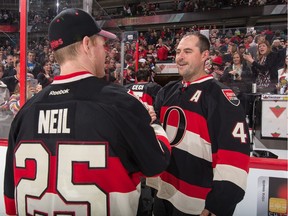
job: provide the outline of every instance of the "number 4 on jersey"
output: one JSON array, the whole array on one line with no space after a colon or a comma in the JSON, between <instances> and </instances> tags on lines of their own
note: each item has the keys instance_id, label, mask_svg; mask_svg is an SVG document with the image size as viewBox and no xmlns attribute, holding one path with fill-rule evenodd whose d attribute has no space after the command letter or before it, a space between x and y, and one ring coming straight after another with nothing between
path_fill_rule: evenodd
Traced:
<instances>
[{"instance_id":1,"label":"number 4 on jersey","mask_svg":"<svg viewBox=\"0 0 288 216\"><path fill-rule=\"evenodd\" d=\"M235 127L232 133L232 134L235 138L239 138L241 139L241 143L246 143L247 134L245 133L244 124L243 122L238 122Z\"/></svg>"}]
</instances>

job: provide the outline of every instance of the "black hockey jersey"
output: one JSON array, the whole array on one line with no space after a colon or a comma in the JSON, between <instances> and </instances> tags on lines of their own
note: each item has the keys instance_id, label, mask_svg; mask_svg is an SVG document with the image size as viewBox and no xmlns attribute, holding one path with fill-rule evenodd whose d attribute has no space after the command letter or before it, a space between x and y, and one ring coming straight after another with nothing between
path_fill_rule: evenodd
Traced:
<instances>
[{"instance_id":1,"label":"black hockey jersey","mask_svg":"<svg viewBox=\"0 0 288 216\"><path fill-rule=\"evenodd\" d=\"M4 191L6 210L7 214L30 215L88 215L136 215L140 191L140 175L153 176L162 172L168 165L170 157L170 146L164 130L160 125L150 124L151 119L145 107L133 96L127 93L127 89L119 85L109 84L87 72L77 72L69 75L56 77L53 83L44 89L26 103L16 116L11 126L8 144L5 173Z\"/></svg>"},{"instance_id":2,"label":"black hockey jersey","mask_svg":"<svg viewBox=\"0 0 288 216\"><path fill-rule=\"evenodd\" d=\"M237 203L242 200L245 192L249 161L249 133L245 118L244 111L240 105L240 102L232 91L208 75L191 83L187 86L183 86L182 81L172 82L163 87L158 93L155 103L155 109L166 132L172 147L171 161L167 170L158 177L147 179L147 185L154 187L158 190L157 197L168 200L179 210L188 214L199 215L205 207L216 215L226 215L225 213L233 211Z\"/></svg>"},{"instance_id":3,"label":"black hockey jersey","mask_svg":"<svg viewBox=\"0 0 288 216\"><path fill-rule=\"evenodd\" d=\"M137 83L132 83L125 86L127 88L133 91L135 95L139 97L143 102L148 102L146 103L152 106L158 92L161 88L162 87L158 84L154 82L139 82Z\"/></svg>"}]
</instances>

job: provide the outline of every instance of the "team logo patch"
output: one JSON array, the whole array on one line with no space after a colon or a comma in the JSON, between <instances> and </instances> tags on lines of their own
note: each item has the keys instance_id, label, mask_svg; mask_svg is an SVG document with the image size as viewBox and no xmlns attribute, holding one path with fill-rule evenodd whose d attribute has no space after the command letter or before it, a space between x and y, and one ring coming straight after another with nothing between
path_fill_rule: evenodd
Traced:
<instances>
[{"instance_id":1,"label":"team logo patch","mask_svg":"<svg viewBox=\"0 0 288 216\"><path fill-rule=\"evenodd\" d=\"M235 94L231 89L222 89L222 91L224 95L227 99L232 105L237 106L240 104L240 101Z\"/></svg>"}]
</instances>

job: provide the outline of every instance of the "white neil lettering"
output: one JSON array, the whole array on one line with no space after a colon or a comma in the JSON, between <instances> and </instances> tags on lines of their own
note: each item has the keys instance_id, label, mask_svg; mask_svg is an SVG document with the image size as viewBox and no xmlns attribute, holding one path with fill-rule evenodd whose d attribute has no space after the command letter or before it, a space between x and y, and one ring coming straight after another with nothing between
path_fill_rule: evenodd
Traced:
<instances>
[{"instance_id":1,"label":"white neil lettering","mask_svg":"<svg viewBox=\"0 0 288 216\"><path fill-rule=\"evenodd\" d=\"M39 114L38 129L38 134L52 134L63 133L67 134L70 133L70 128L67 127L68 113L68 108L64 108L66 109L60 109L44 110L40 110Z\"/></svg>"}]
</instances>

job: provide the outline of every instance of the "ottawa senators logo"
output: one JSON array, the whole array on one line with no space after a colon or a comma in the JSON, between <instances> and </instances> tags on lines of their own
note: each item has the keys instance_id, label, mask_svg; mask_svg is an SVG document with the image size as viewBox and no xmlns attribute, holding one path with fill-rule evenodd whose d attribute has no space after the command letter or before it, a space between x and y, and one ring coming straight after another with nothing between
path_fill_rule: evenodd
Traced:
<instances>
[{"instance_id":1,"label":"ottawa senators logo","mask_svg":"<svg viewBox=\"0 0 288 216\"><path fill-rule=\"evenodd\" d=\"M237 106L240 104L240 101L235 94L231 89L222 89L222 91L224 95L227 99L232 105Z\"/></svg>"}]
</instances>

